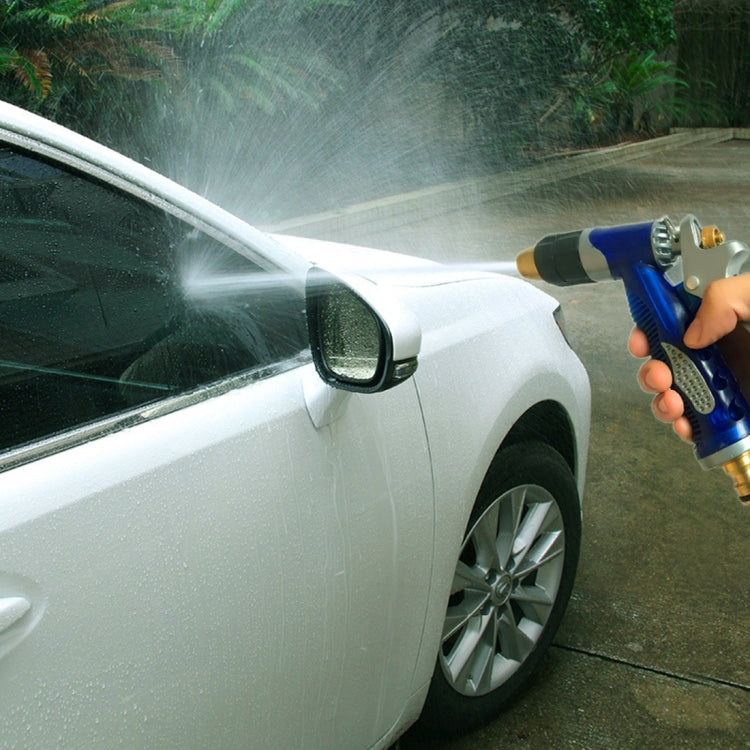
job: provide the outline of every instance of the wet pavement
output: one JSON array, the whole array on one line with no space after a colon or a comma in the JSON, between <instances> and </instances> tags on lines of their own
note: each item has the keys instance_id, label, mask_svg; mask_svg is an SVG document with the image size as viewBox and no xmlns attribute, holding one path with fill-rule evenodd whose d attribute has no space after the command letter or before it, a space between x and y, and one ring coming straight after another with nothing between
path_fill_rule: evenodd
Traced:
<instances>
[{"instance_id":1,"label":"wet pavement","mask_svg":"<svg viewBox=\"0 0 750 750\"><path fill-rule=\"evenodd\" d=\"M750 748L750 509L735 500L730 480L718 469L707 473L698 466L690 449L651 416L648 397L639 391L635 377L638 366L625 347L631 324L622 286L615 282L564 289L545 288L563 303L571 341L590 373L593 395L592 437L584 509L584 531L580 566L573 597L553 647L529 689L490 726L457 740L434 741L413 728L401 741L402 750L425 747L461 750L492 748ZM451 262L508 260L545 234L590 226L652 220L666 213L676 220L692 212L705 224L718 224L728 237L750 242L750 141L732 141L710 145L692 145L639 159L387 231L348 229L337 238Z\"/></svg>"}]
</instances>

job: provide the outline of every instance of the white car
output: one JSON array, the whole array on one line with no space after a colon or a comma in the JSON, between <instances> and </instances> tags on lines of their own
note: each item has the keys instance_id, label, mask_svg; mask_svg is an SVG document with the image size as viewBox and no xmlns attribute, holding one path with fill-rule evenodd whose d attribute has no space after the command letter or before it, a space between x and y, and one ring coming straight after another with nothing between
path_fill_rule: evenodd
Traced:
<instances>
[{"instance_id":1,"label":"white car","mask_svg":"<svg viewBox=\"0 0 750 750\"><path fill-rule=\"evenodd\" d=\"M588 442L590 399L586 372L564 339L554 300L522 281L488 273L461 271L414 258L299 238L267 236L187 190L92 141L5 103L0 119L0 748L385 748L419 717L440 730L458 731L488 720L518 690L550 643L571 593L580 543L580 506Z\"/></svg>"}]
</instances>

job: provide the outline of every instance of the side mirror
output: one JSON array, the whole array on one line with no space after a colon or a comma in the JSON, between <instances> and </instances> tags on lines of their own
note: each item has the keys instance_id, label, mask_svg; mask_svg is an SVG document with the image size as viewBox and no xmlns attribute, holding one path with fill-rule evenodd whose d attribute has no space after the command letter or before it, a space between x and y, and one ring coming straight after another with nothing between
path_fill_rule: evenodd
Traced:
<instances>
[{"instance_id":1,"label":"side mirror","mask_svg":"<svg viewBox=\"0 0 750 750\"><path fill-rule=\"evenodd\" d=\"M396 300L390 298L375 284L359 277L347 278L346 282L322 269L315 267L308 274L306 285L306 310L313 359L319 375L326 383L341 389L368 393L386 390L409 378L417 369L417 358L421 343L421 330L414 315Z\"/></svg>"}]
</instances>

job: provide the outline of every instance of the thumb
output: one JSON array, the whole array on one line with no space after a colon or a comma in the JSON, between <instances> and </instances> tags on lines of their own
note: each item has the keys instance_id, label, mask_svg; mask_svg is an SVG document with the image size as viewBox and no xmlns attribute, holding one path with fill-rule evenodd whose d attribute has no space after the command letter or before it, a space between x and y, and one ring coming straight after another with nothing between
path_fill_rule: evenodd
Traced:
<instances>
[{"instance_id":1,"label":"thumb","mask_svg":"<svg viewBox=\"0 0 750 750\"><path fill-rule=\"evenodd\" d=\"M714 343L734 329L738 320L736 314L730 309L712 314L705 312L702 305L686 332L683 340L687 346L695 349L702 348Z\"/></svg>"},{"instance_id":2,"label":"thumb","mask_svg":"<svg viewBox=\"0 0 750 750\"><path fill-rule=\"evenodd\" d=\"M701 348L714 343L732 331L740 320L748 319L750 315L750 307L745 287L750 287L750 278L746 275L725 279L709 284L693 321L688 328L684 337L685 344L692 348Z\"/></svg>"}]
</instances>

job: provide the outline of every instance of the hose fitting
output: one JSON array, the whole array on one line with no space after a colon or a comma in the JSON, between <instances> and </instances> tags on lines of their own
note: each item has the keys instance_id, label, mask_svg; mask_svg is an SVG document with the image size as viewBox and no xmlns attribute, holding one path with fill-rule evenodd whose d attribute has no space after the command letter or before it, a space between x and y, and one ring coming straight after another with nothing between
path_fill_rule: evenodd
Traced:
<instances>
[{"instance_id":1,"label":"hose fitting","mask_svg":"<svg viewBox=\"0 0 750 750\"><path fill-rule=\"evenodd\" d=\"M736 493L743 504L750 505L750 449L731 460L726 462L722 466L727 475L731 477L733 481Z\"/></svg>"}]
</instances>

